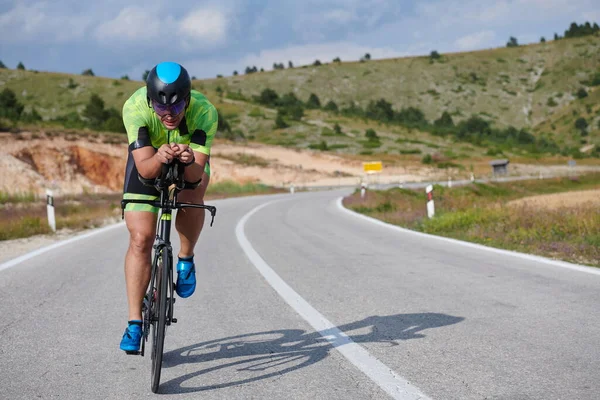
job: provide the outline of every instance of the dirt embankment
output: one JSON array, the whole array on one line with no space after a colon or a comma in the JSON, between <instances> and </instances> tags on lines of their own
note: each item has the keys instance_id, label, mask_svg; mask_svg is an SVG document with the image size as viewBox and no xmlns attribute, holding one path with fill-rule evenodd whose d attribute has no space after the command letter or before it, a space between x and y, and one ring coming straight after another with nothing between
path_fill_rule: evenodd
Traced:
<instances>
[{"instance_id":1,"label":"dirt embankment","mask_svg":"<svg viewBox=\"0 0 600 400\"><path fill-rule=\"evenodd\" d=\"M100 135L63 135L23 132L16 134L0 131L0 139L4 145L0 148L0 166L3 172L0 176L0 191L6 193L44 193L46 188L54 190L57 195L89 192L94 193L117 192L122 189L127 153L126 138L119 144L118 137L112 136L109 143ZM241 183L253 182L276 186L285 186L293 184L297 187L327 185L358 185L364 177L361 162L332 154L325 154L315 151L299 150L256 144L214 143L211 158L212 182L231 180ZM378 182L420 181L434 176L432 168L404 166L396 167L386 167L385 173L376 178ZM257 165L243 161L249 156L261 161Z\"/></svg>"},{"instance_id":2,"label":"dirt embankment","mask_svg":"<svg viewBox=\"0 0 600 400\"><path fill-rule=\"evenodd\" d=\"M7 193L42 193L47 189L52 189L65 194L69 193L94 192L108 192L120 190L122 186L125 164L126 144L120 145L108 144L93 140L68 140L64 137L49 137L31 134L20 134L0 133L0 139L4 145L0 149L0 166L3 172L0 176L0 191Z\"/></svg>"}]
</instances>

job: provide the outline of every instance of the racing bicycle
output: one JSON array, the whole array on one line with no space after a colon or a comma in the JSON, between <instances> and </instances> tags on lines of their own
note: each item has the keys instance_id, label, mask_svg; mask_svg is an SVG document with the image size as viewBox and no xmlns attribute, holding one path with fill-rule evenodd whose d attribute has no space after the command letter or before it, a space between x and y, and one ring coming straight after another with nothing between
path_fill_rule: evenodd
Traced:
<instances>
[{"instance_id":1,"label":"racing bicycle","mask_svg":"<svg viewBox=\"0 0 600 400\"><path fill-rule=\"evenodd\" d=\"M160 209L157 221L157 233L153 247L153 258L150 283L142 304L142 341L140 351L127 353L144 356L146 342L151 338L151 391L157 394L160 382L166 327L178 322L174 312L173 254L170 239L172 214L173 210L188 208L199 208L208 210L211 214L210 226L212 227L216 213L216 207L208 205L180 202L176 201L178 193L187 189L195 189L199 185L200 181L192 183L184 180L184 165L178 161L163 165L160 176L154 179L147 179L137 175L141 182L145 185L155 187L160 194L160 198L155 200L133 199L125 199L121 201L122 217L123 219L125 207L128 203L148 204Z\"/></svg>"}]
</instances>

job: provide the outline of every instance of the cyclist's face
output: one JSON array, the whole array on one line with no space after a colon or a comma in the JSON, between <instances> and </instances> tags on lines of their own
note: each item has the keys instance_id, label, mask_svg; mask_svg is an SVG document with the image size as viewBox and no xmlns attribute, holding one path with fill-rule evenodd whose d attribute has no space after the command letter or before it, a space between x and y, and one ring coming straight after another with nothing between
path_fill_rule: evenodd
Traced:
<instances>
[{"instance_id":1,"label":"cyclist's face","mask_svg":"<svg viewBox=\"0 0 600 400\"><path fill-rule=\"evenodd\" d=\"M170 106L163 106L158 104L153 101L153 107L155 112L165 127L170 130L177 128L182 120L185 114L185 109L187 104L186 100L183 100Z\"/></svg>"}]
</instances>

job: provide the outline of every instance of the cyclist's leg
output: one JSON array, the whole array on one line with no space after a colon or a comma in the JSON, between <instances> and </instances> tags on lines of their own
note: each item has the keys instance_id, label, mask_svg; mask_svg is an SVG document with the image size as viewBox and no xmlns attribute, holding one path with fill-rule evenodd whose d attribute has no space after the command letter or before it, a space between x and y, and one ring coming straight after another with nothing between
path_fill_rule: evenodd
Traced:
<instances>
[{"instance_id":1,"label":"cyclist's leg","mask_svg":"<svg viewBox=\"0 0 600 400\"><path fill-rule=\"evenodd\" d=\"M151 272L151 256L152 248L155 237L157 213L146 211L127 211L125 214L125 221L130 234L130 240L125 259L125 274L126 286L129 310L129 320L141 320L141 311L142 301L149 283Z\"/></svg>"},{"instance_id":2,"label":"cyclist's leg","mask_svg":"<svg viewBox=\"0 0 600 400\"><path fill-rule=\"evenodd\" d=\"M177 211L176 222L175 226L179 234L181 246L178 256L184 258L189 257L194 255L194 248L197 242L203 227L205 218L205 209L185 208ZM200 184L195 190L184 190L178 196L178 200L185 202L190 202L200 204L204 204L204 197L210 178L209 173L205 170Z\"/></svg>"}]
</instances>

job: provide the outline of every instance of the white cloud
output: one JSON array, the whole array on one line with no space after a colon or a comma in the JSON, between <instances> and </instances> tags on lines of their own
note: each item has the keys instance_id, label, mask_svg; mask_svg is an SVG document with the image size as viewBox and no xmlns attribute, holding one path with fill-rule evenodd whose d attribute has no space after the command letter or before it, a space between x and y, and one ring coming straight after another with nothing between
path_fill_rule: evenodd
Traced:
<instances>
[{"instance_id":1,"label":"white cloud","mask_svg":"<svg viewBox=\"0 0 600 400\"><path fill-rule=\"evenodd\" d=\"M179 20L170 15L165 15L158 10L153 10L149 8L133 7L126 7L113 19L106 22L98 27L95 34L97 39L107 45L117 45L121 42L138 43L148 42L149 38L154 40L153 44L160 46L176 46L183 50L203 49L212 47L220 43L225 39L227 30L227 19L224 13L215 9L198 9L185 15Z\"/></svg>"},{"instance_id":2,"label":"white cloud","mask_svg":"<svg viewBox=\"0 0 600 400\"><path fill-rule=\"evenodd\" d=\"M167 26L172 22L172 18L167 17L167 21L158 18L157 14L152 12L148 9L139 7L126 7L120 11L118 15L113 19L101 24L96 30L95 35L98 40L112 44L116 42L126 41L133 42L158 37L162 29L147 29L151 27Z\"/></svg>"},{"instance_id":3,"label":"white cloud","mask_svg":"<svg viewBox=\"0 0 600 400\"><path fill-rule=\"evenodd\" d=\"M487 30L464 36L456 40L454 44L459 50L471 50L482 47L486 45L491 45L491 43L495 37L495 32Z\"/></svg>"},{"instance_id":4,"label":"white cloud","mask_svg":"<svg viewBox=\"0 0 600 400\"><path fill-rule=\"evenodd\" d=\"M86 15L70 15L63 14L49 3L45 1L41 1L26 6L20 2L15 7L0 15L0 42L21 43L35 40L39 43L63 42L69 42L81 40L84 35L87 28L91 23L91 18Z\"/></svg>"},{"instance_id":5,"label":"white cloud","mask_svg":"<svg viewBox=\"0 0 600 400\"><path fill-rule=\"evenodd\" d=\"M211 42L220 42L225 39L227 24L228 22L224 12L214 9L198 9L187 15L183 20L179 22L179 32L187 36L191 39L198 40L205 40Z\"/></svg>"}]
</instances>

